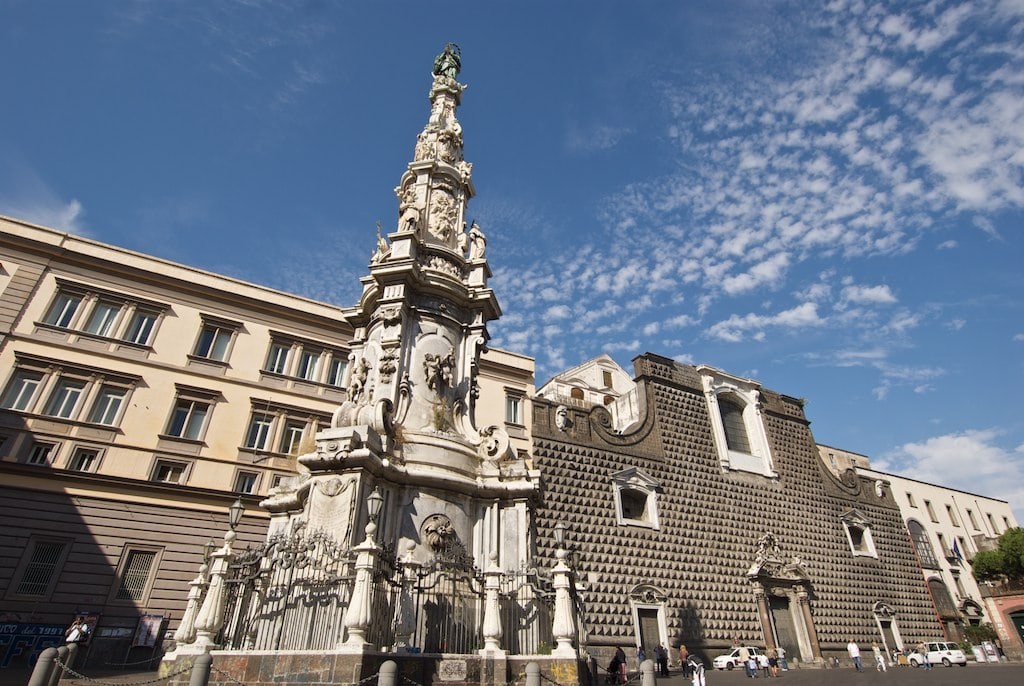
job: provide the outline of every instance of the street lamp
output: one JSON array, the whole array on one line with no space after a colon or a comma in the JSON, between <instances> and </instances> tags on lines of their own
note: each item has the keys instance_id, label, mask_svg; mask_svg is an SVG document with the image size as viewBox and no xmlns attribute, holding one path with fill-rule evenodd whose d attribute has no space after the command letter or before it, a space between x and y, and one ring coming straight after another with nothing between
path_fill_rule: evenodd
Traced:
<instances>
[{"instance_id":1,"label":"street lamp","mask_svg":"<svg viewBox=\"0 0 1024 686\"><path fill-rule=\"evenodd\" d=\"M566 527L565 523L560 521L554 528L554 533L556 545L559 550L564 549Z\"/></svg>"},{"instance_id":2,"label":"street lamp","mask_svg":"<svg viewBox=\"0 0 1024 686\"><path fill-rule=\"evenodd\" d=\"M376 523L381 511L383 505L384 499L380 492L379 486L374 488L367 500L367 511L371 522Z\"/></svg>"},{"instance_id":3,"label":"street lamp","mask_svg":"<svg viewBox=\"0 0 1024 686\"><path fill-rule=\"evenodd\" d=\"M229 526L231 531L235 531L245 511L245 507L241 500L240 496L229 508Z\"/></svg>"}]
</instances>

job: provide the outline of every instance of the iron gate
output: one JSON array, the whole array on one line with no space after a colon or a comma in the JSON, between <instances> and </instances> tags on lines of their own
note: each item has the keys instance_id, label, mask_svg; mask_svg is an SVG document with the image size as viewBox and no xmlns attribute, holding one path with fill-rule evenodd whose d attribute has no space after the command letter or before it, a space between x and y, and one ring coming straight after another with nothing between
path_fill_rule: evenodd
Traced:
<instances>
[{"instance_id":1,"label":"iron gate","mask_svg":"<svg viewBox=\"0 0 1024 686\"><path fill-rule=\"evenodd\" d=\"M226 597L225 622L218 642L226 649L261 650L332 650L342 640L344 632L343 617L351 594L354 578L352 552L321 531L307 533L300 531L290 534L279 534L271 537L264 545L241 552L230 565L225 582Z\"/></svg>"}]
</instances>

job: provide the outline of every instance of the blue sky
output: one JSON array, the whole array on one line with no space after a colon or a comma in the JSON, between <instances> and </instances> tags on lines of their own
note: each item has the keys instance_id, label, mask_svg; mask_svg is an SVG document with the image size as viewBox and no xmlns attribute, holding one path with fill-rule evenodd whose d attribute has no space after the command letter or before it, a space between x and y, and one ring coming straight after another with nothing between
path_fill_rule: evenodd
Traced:
<instances>
[{"instance_id":1,"label":"blue sky","mask_svg":"<svg viewBox=\"0 0 1024 686\"><path fill-rule=\"evenodd\" d=\"M478 193L469 208L490 239L488 251L505 316L490 328L496 345L537 357L538 380L605 351L630 370L633 356L648 351L754 378L770 389L806 399L817 441L866 454L881 469L1009 500L1024 521L1024 238L1024 1L807 3L785 1L380 3L250 0L197 2L0 0L0 73L7 97L0 111L0 212L154 255L339 304L353 304L374 243L375 222L397 223L396 186L427 116L431 61L448 40L461 44L466 91L459 115Z\"/></svg>"}]
</instances>

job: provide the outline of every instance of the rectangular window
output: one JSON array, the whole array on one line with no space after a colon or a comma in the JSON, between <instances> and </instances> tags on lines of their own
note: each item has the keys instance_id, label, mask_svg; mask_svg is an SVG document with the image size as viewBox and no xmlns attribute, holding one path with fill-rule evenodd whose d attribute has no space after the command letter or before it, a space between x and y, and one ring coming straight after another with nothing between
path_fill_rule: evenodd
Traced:
<instances>
[{"instance_id":1,"label":"rectangular window","mask_svg":"<svg viewBox=\"0 0 1024 686\"><path fill-rule=\"evenodd\" d=\"M28 464L42 466L49 465L56 454L58 446L56 443L36 442L31 449L27 461Z\"/></svg>"},{"instance_id":2,"label":"rectangular window","mask_svg":"<svg viewBox=\"0 0 1024 686\"><path fill-rule=\"evenodd\" d=\"M253 415L248 430L245 445L246 448L258 450L266 450L272 433L274 420L273 415L259 413Z\"/></svg>"},{"instance_id":3,"label":"rectangular window","mask_svg":"<svg viewBox=\"0 0 1024 686\"><path fill-rule=\"evenodd\" d=\"M968 557L968 550L965 539L964 537L958 537L957 540L959 544L959 552L969 564L970 560Z\"/></svg>"},{"instance_id":4,"label":"rectangular window","mask_svg":"<svg viewBox=\"0 0 1024 686\"><path fill-rule=\"evenodd\" d=\"M913 508L917 508L917 505L913 495L909 492L907 492L906 495L909 506Z\"/></svg>"},{"instance_id":5,"label":"rectangular window","mask_svg":"<svg viewBox=\"0 0 1024 686\"><path fill-rule=\"evenodd\" d=\"M960 524L951 505L946 505L946 509L948 517L952 525L958 527L960 526Z\"/></svg>"},{"instance_id":6,"label":"rectangular window","mask_svg":"<svg viewBox=\"0 0 1024 686\"><path fill-rule=\"evenodd\" d=\"M88 418L88 422L111 426L116 425L128 390L122 387L107 385L103 385L98 394Z\"/></svg>"},{"instance_id":7,"label":"rectangular window","mask_svg":"<svg viewBox=\"0 0 1024 686\"><path fill-rule=\"evenodd\" d=\"M298 369L296 375L300 378L310 381L316 381L320 358L320 351L307 349L303 348L300 353Z\"/></svg>"},{"instance_id":8,"label":"rectangular window","mask_svg":"<svg viewBox=\"0 0 1024 686\"><path fill-rule=\"evenodd\" d=\"M522 425L522 397L511 395L506 395L506 423Z\"/></svg>"},{"instance_id":9,"label":"rectangular window","mask_svg":"<svg viewBox=\"0 0 1024 686\"><path fill-rule=\"evenodd\" d=\"M156 313L141 310L137 310L132 317L123 338L125 342L144 346L149 344L151 336L158 318Z\"/></svg>"},{"instance_id":10,"label":"rectangular window","mask_svg":"<svg viewBox=\"0 0 1024 686\"><path fill-rule=\"evenodd\" d=\"M987 519L993 534L997 534L998 530L992 515L990 513L985 515Z\"/></svg>"},{"instance_id":11,"label":"rectangular window","mask_svg":"<svg viewBox=\"0 0 1024 686\"><path fill-rule=\"evenodd\" d=\"M973 511L969 509L966 511L972 528L979 531L979 526L977 520Z\"/></svg>"},{"instance_id":12,"label":"rectangular window","mask_svg":"<svg viewBox=\"0 0 1024 686\"><path fill-rule=\"evenodd\" d=\"M271 372L279 374L284 374L287 368L290 346L279 343L272 343L265 368L265 370Z\"/></svg>"},{"instance_id":13,"label":"rectangular window","mask_svg":"<svg viewBox=\"0 0 1024 686\"><path fill-rule=\"evenodd\" d=\"M30 553L16 586L16 595L38 597L42 598L48 596L56 577L57 570L63 560L68 543L64 542L35 540L30 545Z\"/></svg>"},{"instance_id":14,"label":"rectangular window","mask_svg":"<svg viewBox=\"0 0 1024 686\"><path fill-rule=\"evenodd\" d=\"M603 379L603 384L605 388L611 388L613 384L612 373L611 371L604 370L602 371Z\"/></svg>"},{"instance_id":15,"label":"rectangular window","mask_svg":"<svg viewBox=\"0 0 1024 686\"><path fill-rule=\"evenodd\" d=\"M347 359L342 357L340 353L336 353L332 355L327 381L327 384L336 387L342 387L345 373L347 366Z\"/></svg>"},{"instance_id":16,"label":"rectangular window","mask_svg":"<svg viewBox=\"0 0 1024 686\"><path fill-rule=\"evenodd\" d=\"M938 542L943 555L948 558L953 556L950 548L943 534L939 533L937 535Z\"/></svg>"},{"instance_id":17,"label":"rectangular window","mask_svg":"<svg viewBox=\"0 0 1024 686\"><path fill-rule=\"evenodd\" d=\"M88 333L99 336L108 337L112 334L119 314L121 310L122 304L108 301L100 300L93 308L84 329Z\"/></svg>"},{"instance_id":18,"label":"rectangular window","mask_svg":"<svg viewBox=\"0 0 1024 686\"><path fill-rule=\"evenodd\" d=\"M185 463L167 460L156 460L151 481L173 484L183 484L188 464Z\"/></svg>"},{"instance_id":19,"label":"rectangular window","mask_svg":"<svg viewBox=\"0 0 1024 686\"><path fill-rule=\"evenodd\" d=\"M42 384L43 373L27 370L17 370L8 385L1 403L3 408L21 411L29 411L33 405L36 392Z\"/></svg>"},{"instance_id":20,"label":"rectangular window","mask_svg":"<svg viewBox=\"0 0 1024 686\"><path fill-rule=\"evenodd\" d=\"M280 452L292 455L297 455L301 446L306 426L306 422L300 420L288 419L285 422L281 437Z\"/></svg>"},{"instance_id":21,"label":"rectangular window","mask_svg":"<svg viewBox=\"0 0 1024 686\"><path fill-rule=\"evenodd\" d=\"M82 300L82 296L78 294L60 292L57 296L43 320L47 324L64 328L68 328L72 323L78 308Z\"/></svg>"},{"instance_id":22,"label":"rectangular window","mask_svg":"<svg viewBox=\"0 0 1024 686\"><path fill-rule=\"evenodd\" d=\"M1004 531L1009 529L1011 526L1009 521L1007 517L1003 516L1002 518L1004 525Z\"/></svg>"},{"instance_id":23,"label":"rectangular window","mask_svg":"<svg viewBox=\"0 0 1024 686\"><path fill-rule=\"evenodd\" d=\"M258 480L258 473L241 471L236 476L234 492L249 494L255 493Z\"/></svg>"},{"instance_id":24,"label":"rectangular window","mask_svg":"<svg viewBox=\"0 0 1024 686\"><path fill-rule=\"evenodd\" d=\"M222 362L226 360L229 347L234 331L214 324L206 324L202 330L195 351L195 356Z\"/></svg>"},{"instance_id":25,"label":"rectangular window","mask_svg":"<svg viewBox=\"0 0 1024 686\"><path fill-rule=\"evenodd\" d=\"M77 413L78 405L86 385L84 381L71 378L60 378L56 384L44 409L44 414L65 419L72 419Z\"/></svg>"},{"instance_id":26,"label":"rectangular window","mask_svg":"<svg viewBox=\"0 0 1024 686\"><path fill-rule=\"evenodd\" d=\"M271 479L270 489L279 487L287 476L283 474L274 474Z\"/></svg>"},{"instance_id":27,"label":"rectangular window","mask_svg":"<svg viewBox=\"0 0 1024 686\"><path fill-rule=\"evenodd\" d=\"M938 519L934 509L932 505L931 501L925 500L924 502L926 510L932 522L938 523Z\"/></svg>"},{"instance_id":28,"label":"rectangular window","mask_svg":"<svg viewBox=\"0 0 1024 686\"><path fill-rule=\"evenodd\" d=\"M68 469L72 471L87 472L95 472L99 462L100 450L95 448L77 447L73 453L68 465Z\"/></svg>"},{"instance_id":29,"label":"rectangular window","mask_svg":"<svg viewBox=\"0 0 1024 686\"><path fill-rule=\"evenodd\" d=\"M200 440L202 436L206 418L210 407L209 403L188 399L179 399L175 407L168 430L168 435L193 440Z\"/></svg>"},{"instance_id":30,"label":"rectangular window","mask_svg":"<svg viewBox=\"0 0 1024 686\"><path fill-rule=\"evenodd\" d=\"M121 575L115 600L124 600L138 602L144 599L152 572L156 555L155 551L129 550Z\"/></svg>"}]
</instances>

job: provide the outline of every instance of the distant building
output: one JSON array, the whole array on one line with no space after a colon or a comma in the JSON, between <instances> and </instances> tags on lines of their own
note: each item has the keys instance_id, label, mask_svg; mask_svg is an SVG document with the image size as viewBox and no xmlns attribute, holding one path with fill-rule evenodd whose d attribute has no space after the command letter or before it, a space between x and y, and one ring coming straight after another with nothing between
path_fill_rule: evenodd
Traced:
<instances>
[{"instance_id":1,"label":"distant building","mask_svg":"<svg viewBox=\"0 0 1024 686\"><path fill-rule=\"evenodd\" d=\"M556 521L566 523L585 596L590 650L602 663L617 646L629 651L643 644L649 656L657 644L684 645L710 659L739 641L752 646L785 647L791 662L821 664L833 656L845 656L848 640L900 649L943 636L893 494L876 490L872 480L849 472L841 479L823 465L800 400L764 388L757 382L708 366L690 366L648 353L635 359L636 387L621 383L604 358L585 363L543 386L533 408L534 461L545 479L544 501L537 514L540 559L550 559L555 547L550 533ZM614 417L600 394L607 388L616 399L636 394L637 421L626 427ZM571 403L572 393L545 391L552 388L583 387L584 402ZM612 384L601 377L610 370Z\"/></svg>"},{"instance_id":2,"label":"distant building","mask_svg":"<svg viewBox=\"0 0 1024 686\"><path fill-rule=\"evenodd\" d=\"M1024 603L1001 603L997 587L975 581L970 563L977 551L993 548L1002 533L1019 525L1008 502L872 469L866 464L857 464L856 471L859 476L871 479L884 490L889 490L899 506L928 588L949 640L960 641L964 639L963 627L988 621L1001 637L1007 653L1017 658L1023 657L1022 640L1024 633Z\"/></svg>"},{"instance_id":3,"label":"distant building","mask_svg":"<svg viewBox=\"0 0 1024 686\"><path fill-rule=\"evenodd\" d=\"M189 582L197 574L207 540L220 542L227 528L227 505L240 496L247 510L239 530L240 544L263 541L270 517L257 504L286 479L301 471L295 456L313 449L313 435L330 424L332 415L348 396L351 324L341 308L7 218L0 218L0 499L0 587L4 589L2 619L11 626L63 628L80 612L100 615L88 655L91 664L143 659L154 647L131 645L142 616L157 616L169 637L182 614ZM508 428L509 443L524 457L530 452L528 403L533 391L533 360L514 353L491 349L480 357L478 414L504 425L510 397L520 405ZM24 657L38 651L47 638L37 633L17 639L30 642Z\"/></svg>"}]
</instances>

